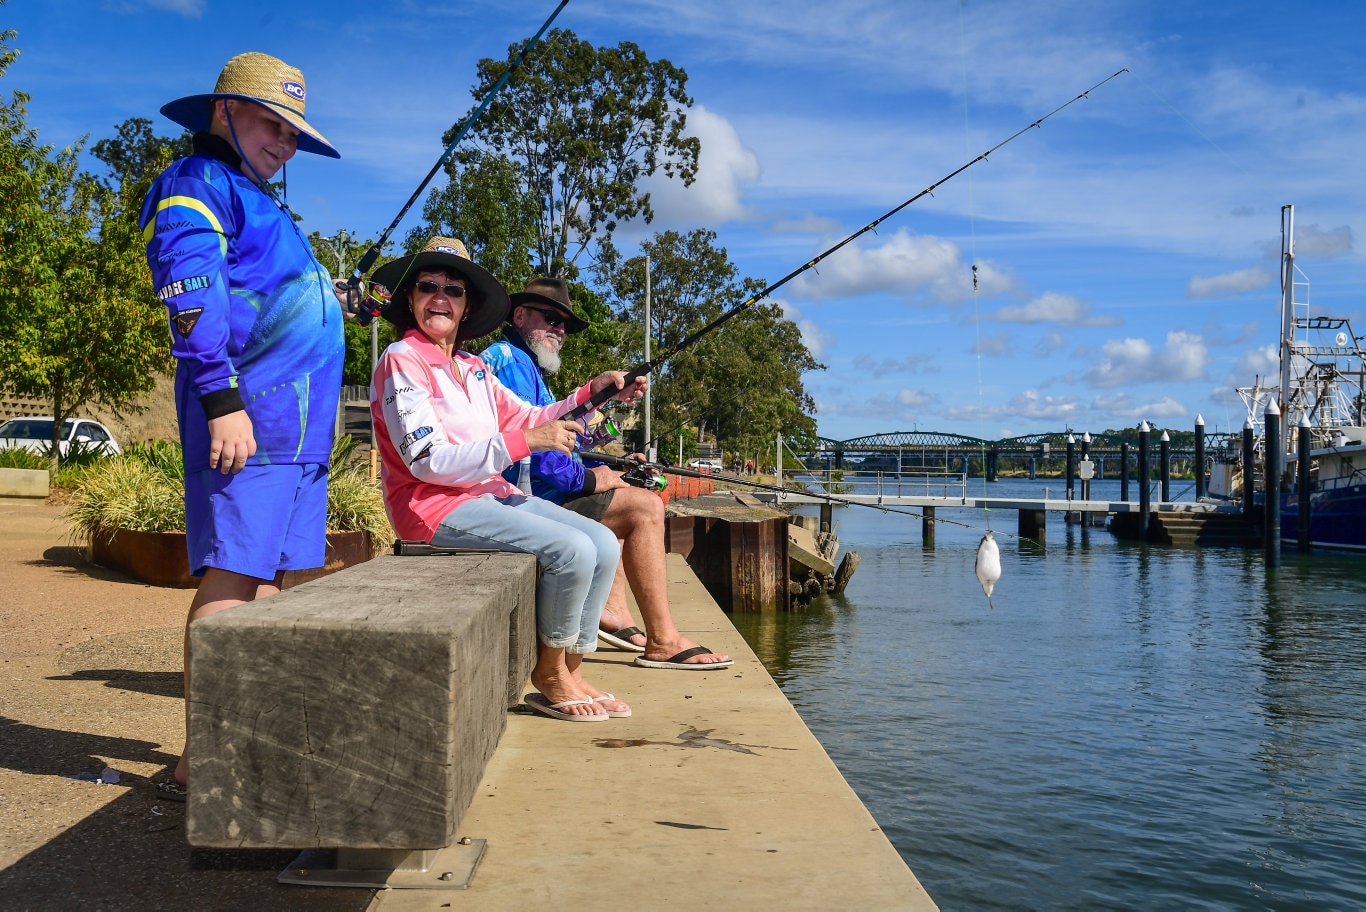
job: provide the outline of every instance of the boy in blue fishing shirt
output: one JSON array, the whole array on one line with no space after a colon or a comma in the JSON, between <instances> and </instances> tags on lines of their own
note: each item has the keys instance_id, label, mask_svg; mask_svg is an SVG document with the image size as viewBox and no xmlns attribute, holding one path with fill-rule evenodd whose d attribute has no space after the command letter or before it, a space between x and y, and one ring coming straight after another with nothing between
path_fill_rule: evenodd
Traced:
<instances>
[{"instance_id":1,"label":"boy in blue fishing shirt","mask_svg":"<svg viewBox=\"0 0 1366 912\"><path fill-rule=\"evenodd\" d=\"M302 72L269 55L251 52L233 57L223 68L213 92L181 98L160 109L169 119L194 132L194 153L171 164L150 187L140 218L156 292L168 308L173 353L177 359L175 394L185 466L186 530L191 573L203 577L189 611L186 641L186 692L189 696L189 622L278 591L284 571L322 566L326 547L327 474L344 360L343 316L329 276L269 183L298 149L334 158L340 155L304 118L305 86ZM189 769L187 749L170 780L158 784L165 797L183 797Z\"/></svg>"}]
</instances>

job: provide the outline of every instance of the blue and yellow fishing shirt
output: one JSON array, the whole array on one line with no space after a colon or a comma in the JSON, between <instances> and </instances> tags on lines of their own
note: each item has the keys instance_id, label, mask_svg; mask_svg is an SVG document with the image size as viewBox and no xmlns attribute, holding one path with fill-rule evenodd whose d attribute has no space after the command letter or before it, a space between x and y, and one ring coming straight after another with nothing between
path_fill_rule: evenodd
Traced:
<instances>
[{"instance_id":1,"label":"blue and yellow fishing shirt","mask_svg":"<svg viewBox=\"0 0 1366 912\"><path fill-rule=\"evenodd\" d=\"M241 172L235 149L215 135L196 134L194 154L173 163L153 182L139 216L156 293L168 308L173 353L177 359L176 402L187 469L208 468L208 419L245 409L253 424L257 450L249 464L328 463L344 362L343 317L326 272L286 210Z\"/></svg>"}]
</instances>

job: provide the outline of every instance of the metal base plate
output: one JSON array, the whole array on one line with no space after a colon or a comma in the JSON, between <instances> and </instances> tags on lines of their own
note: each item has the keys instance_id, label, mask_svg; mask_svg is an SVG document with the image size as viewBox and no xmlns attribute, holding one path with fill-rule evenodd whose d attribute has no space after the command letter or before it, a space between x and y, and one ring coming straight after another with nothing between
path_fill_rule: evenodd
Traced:
<instances>
[{"instance_id":1,"label":"metal base plate","mask_svg":"<svg viewBox=\"0 0 1366 912\"><path fill-rule=\"evenodd\" d=\"M304 885L390 889L425 889L434 890L467 889L488 844L485 839L465 839L460 842L439 850L396 852L384 850L339 850L317 849L303 851L277 878L277 882Z\"/></svg>"}]
</instances>

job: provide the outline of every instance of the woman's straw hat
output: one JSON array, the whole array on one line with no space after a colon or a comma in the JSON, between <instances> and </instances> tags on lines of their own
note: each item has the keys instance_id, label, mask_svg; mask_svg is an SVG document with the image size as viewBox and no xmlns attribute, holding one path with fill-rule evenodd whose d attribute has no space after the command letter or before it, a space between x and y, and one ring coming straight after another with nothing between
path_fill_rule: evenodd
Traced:
<instances>
[{"instance_id":1,"label":"woman's straw hat","mask_svg":"<svg viewBox=\"0 0 1366 912\"><path fill-rule=\"evenodd\" d=\"M462 341L479 338L497 328L506 317L510 306L506 290L493 275L473 262L464 243L458 239L436 236L431 238L420 252L395 259L376 269L371 280L390 289L394 294L380 315L402 329L415 328L405 280L413 279L424 270L440 268L451 270L465 277L469 300L466 305L466 315L457 337Z\"/></svg>"},{"instance_id":2,"label":"woman's straw hat","mask_svg":"<svg viewBox=\"0 0 1366 912\"><path fill-rule=\"evenodd\" d=\"M230 59L222 69L213 92L188 96L169 102L160 109L162 114L190 131L208 131L212 117L212 101L221 98L234 98L255 102L265 106L299 131L298 150L340 159L339 153L319 132L306 121L304 116L306 91L302 72L275 57L259 52L246 52Z\"/></svg>"}]
</instances>

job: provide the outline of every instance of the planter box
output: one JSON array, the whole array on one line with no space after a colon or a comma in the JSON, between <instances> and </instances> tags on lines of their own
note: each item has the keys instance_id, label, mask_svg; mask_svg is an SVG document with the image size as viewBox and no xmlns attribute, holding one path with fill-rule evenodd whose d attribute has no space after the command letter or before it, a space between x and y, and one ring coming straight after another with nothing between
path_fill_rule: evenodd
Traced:
<instances>
[{"instance_id":1,"label":"planter box","mask_svg":"<svg viewBox=\"0 0 1366 912\"><path fill-rule=\"evenodd\" d=\"M141 532L117 529L108 539L97 535L91 541L90 556L93 563L123 572L139 581L157 586L176 588L197 588L200 579L190 576L184 532ZM324 567L285 573L281 588L286 589L370 559L372 555L369 537L365 532L329 532Z\"/></svg>"}]
</instances>

